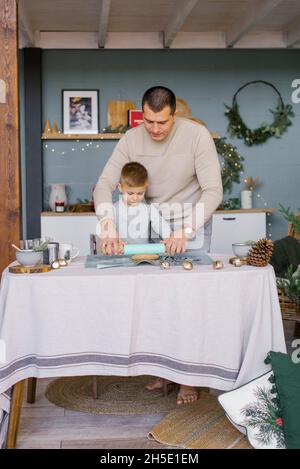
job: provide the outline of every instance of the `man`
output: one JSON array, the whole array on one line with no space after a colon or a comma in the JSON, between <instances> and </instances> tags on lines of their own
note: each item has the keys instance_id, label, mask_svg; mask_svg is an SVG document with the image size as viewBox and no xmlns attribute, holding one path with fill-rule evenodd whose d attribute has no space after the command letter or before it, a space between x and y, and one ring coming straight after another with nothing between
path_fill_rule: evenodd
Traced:
<instances>
[{"instance_id":1,"label":"man","mask_svg":"<svg viewBox=\"0 0 300 469\"><path fill-rule=\"evenodd\" d=\"M115 148L98 181L94 193L95 208L101 224L101 235L100 248L105 255L123 253L123 243L116 230L112 205L112 193L119 183L122 166L131 161L136 161L144 165L148 172L149 182L146 194L147 203L159 203L162 214L171 225L173 229L171 236L164 241L168 253L172 255L185 252L187 247L209 250L212 215L222 200L223 194L220 167L214 142L206 128L192 121L176 117L176 97L170 89L162 86L155 86L146 91L142 100L143 124L128 131ZM178 404L192 402L198 398L194 388L181 385L177 400ZM163 381L159 379L149 385L148 390L163 387Z\"/></svg>"}]
</instances>

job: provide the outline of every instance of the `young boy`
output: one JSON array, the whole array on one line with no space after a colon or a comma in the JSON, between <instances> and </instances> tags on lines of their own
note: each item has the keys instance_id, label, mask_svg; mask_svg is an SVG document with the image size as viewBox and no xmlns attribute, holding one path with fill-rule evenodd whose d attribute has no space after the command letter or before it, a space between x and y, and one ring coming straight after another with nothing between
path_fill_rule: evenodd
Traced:
<instances>
[{"instance_id":1,"label":"young boy","mask_svg":"<svg viewBox=\"0 0 300 469\"><path fill-rule=\"evenodd\" d=\"M164 239L168 239L172 233L169 225L165 219L161 216L154 204L148 205L145 203L144 198L148 183L148 177L146 168L138 162L131 162L124 165L122 169L118 188L122 195L119 200L114 205L116 230L121 240L128 243L146 243L149 241L150 229L160 236ZM188 386L181 385L177 399L177 404L191 403L197 400L198 395L196 390ZM145 386L147 390L153 390L167 387L170 381L159 378Z\"/></svg>"},{"instance_id":2,"label":"young boy","mask_svg":"<svg viewBox=\"0 0 300 469\"><path fill-rule=\"evenodd\" d=\"M148 205L144 199L148 184L148 176L146 168L138 162L131 162L124 165L121 172L120 181L118 186L121 196L114 206L116 230L121 240L125 243L137 244L140 243L149 243L151 228L161 239L166 239L170 237L171 231L170 227L166 220L161 216L154 204Z\"/></svg>"}]
</instances>

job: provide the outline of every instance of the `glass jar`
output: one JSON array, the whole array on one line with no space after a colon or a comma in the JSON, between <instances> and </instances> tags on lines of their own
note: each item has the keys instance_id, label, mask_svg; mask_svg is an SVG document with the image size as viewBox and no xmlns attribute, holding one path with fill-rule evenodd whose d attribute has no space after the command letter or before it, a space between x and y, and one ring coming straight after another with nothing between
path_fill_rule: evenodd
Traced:
<instances>
[{"instance_id":1,"label":"glass jar","mask_svg":"<svg viewBox=\"0 0 300 469\"><path fill-rule=\"evenodd\" d=\"M64 212L65 208L65 202L60 200L56 200L58 201L55 201L55 211L58 212Z\"/></svg>"}]
</instances>

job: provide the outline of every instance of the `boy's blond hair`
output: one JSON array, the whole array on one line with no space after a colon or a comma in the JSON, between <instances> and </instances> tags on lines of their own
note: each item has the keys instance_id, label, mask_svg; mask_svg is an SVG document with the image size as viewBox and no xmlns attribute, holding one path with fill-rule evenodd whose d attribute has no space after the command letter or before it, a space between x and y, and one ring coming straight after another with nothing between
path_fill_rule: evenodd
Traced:
<instances>
[{"instance_id":1,"label":"boy's blond hair","mask_svg":"<svg viewBox=\"0 0 300 469\"><path fill-rule=\"evenodd\" d=\"M146 168L141 164L137 162L131 162L124 165L121 172L120 183L125 184L130 187L142 187L146 185L148 180L148 174Z\"/></svg>"}]
</instances>

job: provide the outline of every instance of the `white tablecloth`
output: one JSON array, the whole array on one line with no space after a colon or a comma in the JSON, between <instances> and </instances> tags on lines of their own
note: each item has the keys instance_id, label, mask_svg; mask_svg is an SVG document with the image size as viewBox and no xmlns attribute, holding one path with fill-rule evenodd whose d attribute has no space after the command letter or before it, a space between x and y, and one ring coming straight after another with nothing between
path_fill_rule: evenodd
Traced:
<instances>
[{"instance_id":1,"label":"white tablecloth","mask_svg":"<svg viewBox=\"0 0 300 469\"><path fill-rule=\"evenodd\" d=\"M217 271L210 266L197 266L191 271L185 271L181 266L165 271L156 266L142 266L101 270L84 268L84 258L79 258L68 267L42 274L10 274L7 269L3 274L0 296L0 337L6 346L6 361L0 365L0 394L18 381L30 377L47 377L85 375L112 375L129 376L146 374L164 377L179 383L229 390L250 380L270 369L263 362L269 350L285 351L285 342L273 268L269 266L262 268L246 266L236 268L226 263L224 269Z\"/></svg>"}]
</instances>

